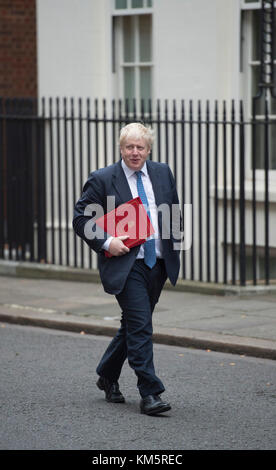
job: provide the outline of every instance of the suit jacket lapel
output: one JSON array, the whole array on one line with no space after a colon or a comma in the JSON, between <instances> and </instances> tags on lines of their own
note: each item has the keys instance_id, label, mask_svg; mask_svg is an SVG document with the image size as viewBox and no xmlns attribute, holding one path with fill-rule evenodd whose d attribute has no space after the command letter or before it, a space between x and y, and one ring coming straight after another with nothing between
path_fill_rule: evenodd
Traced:
<instances>
[{"instance_id":1,"label":"suit jacket lapel","mask_svg":"<svg viewBox=\"0 0 276 470\"><path fill-rule=\"evenodd\" d=\"M126 202L132 199L132 194L126 177L122 167L121 164L121 160L115 165L114 169L113 178L113 184L115 188L119 198L119 200L120 198L122 203Z\"/></svg>"},{"instance_id":2,"label":"suit jacket lapel","mask_svg":"<svg viewBox=\"0 0 276 470\"><path fill-rule=\"evenodd\" d=\"M162 201L161 180L161 175L159 175L159 169L157 165L153 167L153 163L149 160L147 160L147 166L148 172L152 185L155 197L156 206L158 207L161 203Z\"/></svg>"}]
</instances>

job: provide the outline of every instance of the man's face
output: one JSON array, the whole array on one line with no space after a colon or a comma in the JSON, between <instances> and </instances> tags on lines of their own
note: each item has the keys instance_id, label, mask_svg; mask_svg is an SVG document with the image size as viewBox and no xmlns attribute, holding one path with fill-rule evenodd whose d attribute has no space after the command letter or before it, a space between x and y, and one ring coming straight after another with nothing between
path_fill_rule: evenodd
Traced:
<instances>
[{"instance_id":1,"label":"man's face","mask_svg":"<svg viewBox=\"0 0 276 470\"><path fill-rule=\"evenodd\" d=\"M135 171L139 171L143 166L150 152L150 149L144 139L133 139L131 138L126 140L120 149L122 157L126 165L131 169Z\"/></svg>"}]
</instances>

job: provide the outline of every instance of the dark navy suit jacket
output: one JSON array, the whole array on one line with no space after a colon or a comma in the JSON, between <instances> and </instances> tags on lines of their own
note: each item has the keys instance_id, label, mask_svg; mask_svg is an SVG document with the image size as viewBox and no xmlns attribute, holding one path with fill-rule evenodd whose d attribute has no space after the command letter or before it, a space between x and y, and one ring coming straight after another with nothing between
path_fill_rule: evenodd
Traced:
<instances>
[{"instance_id":1,"label":"dark navy suit jacket","mask_svg":"<svg viewBox=\"0 0 276 470\"><path fill-rule=\"evenodd\" d=\"M120 161L112 165L92 172L84 186L82 195L75 207L73 222L73 227L75 231L92 249L98 253L99 259L99 270L102 283L105 291L112 294L118 294L123 288L128 275L134 263L139 250L139 246L131 248L129 252L122 256L107 258L104 254L102 246L108 235L104 234L102 238L87 239L84 230L85 225L91 217L84 215L85 208L92 203L100 204L103 208L105 214L107 211L107 196L115 196L115 207L132 199L132 195ZM174 178L168 165L147 160L147 167L149 176L151 180L157 207L161 204L167 204L171 209L173 204L179 204ZM179 255L179 251L174 244L180 242L180 233L175 238L175 230L172 230L172 219L162 221L162 213L158 211L158 222L161 239L162 237L162 226L166 233L166 239L162 239L162 243L163 255L168 277L173 285L175 285L178 277L180 264Z\"/></svg>"}]
</instances>

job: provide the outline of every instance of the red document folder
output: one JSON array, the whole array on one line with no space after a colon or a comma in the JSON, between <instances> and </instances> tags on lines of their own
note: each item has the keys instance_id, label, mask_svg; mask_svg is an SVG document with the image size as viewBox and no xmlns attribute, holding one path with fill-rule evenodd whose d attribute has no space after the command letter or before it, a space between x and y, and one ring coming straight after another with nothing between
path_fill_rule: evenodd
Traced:
<instances>
[{"instance_id":1,"label":"red document folder","mask_svg":"<svg viewBox=\"0 0 276 470\"><path fill-rule=\"evenodd\" d=\"M143 204L139 196L121 205L96 220L96 224L104 230L108 235L116 237L124 235L128 235L130 237L122 242L130 248L144 243L148 237L154 233L154 229ZM113 257L107 250L104 254L108 257Z\"/></svg>"}]
</instances>

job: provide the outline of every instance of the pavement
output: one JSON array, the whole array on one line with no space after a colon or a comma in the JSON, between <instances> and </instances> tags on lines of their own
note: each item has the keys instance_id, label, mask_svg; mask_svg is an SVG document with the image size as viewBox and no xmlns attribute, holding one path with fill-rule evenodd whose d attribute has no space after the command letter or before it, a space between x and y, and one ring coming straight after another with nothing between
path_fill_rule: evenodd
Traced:
<instances>
[{"instance_id":1,"label":"pavement","mask_svg":"<svg viewBox=\"0 0 276 470\"><path fill-rule=\"evenodd\" d=\"M230 291L226 288L220 290L215 286L213 290L200 284L197 290L195 285L184 284L180 282L179 287L172 289L167 285L161 295L153 316L154 342L185 347L204 349L208 351L218 351L271 359L276 359L276 289L254 289ZM30 263L7 262L2 260L0 264L0 326L4 327L6 323L37 326L77 332L81 334L89 334L113 336L120 325L121 312L114 296L105 293L99 281L97 273L78 270L45 266L36 266Z\"/></svg>"}]
</instances>

